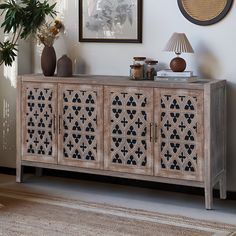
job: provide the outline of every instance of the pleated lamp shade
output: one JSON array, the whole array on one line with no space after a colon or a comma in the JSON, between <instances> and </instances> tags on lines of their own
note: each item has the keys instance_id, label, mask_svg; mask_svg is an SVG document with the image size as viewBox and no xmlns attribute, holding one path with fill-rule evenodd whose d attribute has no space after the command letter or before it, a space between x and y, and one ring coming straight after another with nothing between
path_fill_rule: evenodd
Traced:
<instances>
[{"instance_id":1,"label":"pleated lamp shade","mask_svg":"<svg viewBox=\"0 0 236 236\"><path fill-rule=\"evenodd\" d=\"M175 53L177 56L171 60L170 65L171 70L175 72L182 72L184 71L186 67L186 63L184 59L178 56L182 53L182 52L187 53L193 53L194 51L187 38L185 34L183 33L174 33L169 40L167 44L164 49L164 51L168 51L175 52Z\"/></svg>"},{"instance_id":2,"label":"pleated lamp shade","mask_svg":"<svg viewBox=\"0 0 236 236\"><path fill-rule=\"evenodd\" d=\"M176 53L177 54L181 54L182 52L187 53L193 53L194 51L187 38L185 34L183 33L174 33L169 40L164 49L164 51L172 51Z\"/></svg>"}]
</instances>

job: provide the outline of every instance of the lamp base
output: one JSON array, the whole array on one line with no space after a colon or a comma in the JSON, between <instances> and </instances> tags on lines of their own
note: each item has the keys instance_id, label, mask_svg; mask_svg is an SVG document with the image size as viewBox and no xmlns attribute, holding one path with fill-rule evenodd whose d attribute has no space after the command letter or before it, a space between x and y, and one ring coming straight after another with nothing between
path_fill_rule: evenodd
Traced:
<instances>
[{"instance_id":1,"label":"lamp base","mask_svg":"<svg viewBox=\"0 0 236 236\"><path fill-rule=\"evenodd\" d=\"M170 67L173 72L182 72L184 71L186 67L186 63L184 59L180 57L176 57L172 59L170 63Z\"/></svg>"}]
</instances>

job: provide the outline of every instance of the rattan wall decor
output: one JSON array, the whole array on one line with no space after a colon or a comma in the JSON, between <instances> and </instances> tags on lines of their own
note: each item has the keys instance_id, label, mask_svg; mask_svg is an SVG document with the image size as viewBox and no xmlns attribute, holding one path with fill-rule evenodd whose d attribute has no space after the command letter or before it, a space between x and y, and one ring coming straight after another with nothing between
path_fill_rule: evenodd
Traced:
<instances>
[{"instance_id":1,"label":"rattan wall decor","mask_svg":"<svg viewBox=\"0 0 236 236\"><path fill-rule=\"evenodd\" d=\"M191 22L195 24L206 26L206 25L210 25L216 23L225 17L229 11L232 5L233 1L234 0L181 0L177 0L180 10L184 16L186 18Z\"/></svg>"}]
</instances>

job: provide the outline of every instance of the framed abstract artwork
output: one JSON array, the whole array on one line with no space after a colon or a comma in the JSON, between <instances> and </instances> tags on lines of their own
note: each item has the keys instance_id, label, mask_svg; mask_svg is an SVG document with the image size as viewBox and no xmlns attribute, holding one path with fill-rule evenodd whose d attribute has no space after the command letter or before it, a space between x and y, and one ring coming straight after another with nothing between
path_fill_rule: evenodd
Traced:
<instances>
[{"instance_id":1,"label":"framed abstract artwork","mask_svg":"<svg viewBox=\"0 0 236 236\"><path fill-rule=\"evenodd\" d=\"M97 42L130 43L142 43L142 0L79 0L79 42Z\"/></svg>"}]
</instances>

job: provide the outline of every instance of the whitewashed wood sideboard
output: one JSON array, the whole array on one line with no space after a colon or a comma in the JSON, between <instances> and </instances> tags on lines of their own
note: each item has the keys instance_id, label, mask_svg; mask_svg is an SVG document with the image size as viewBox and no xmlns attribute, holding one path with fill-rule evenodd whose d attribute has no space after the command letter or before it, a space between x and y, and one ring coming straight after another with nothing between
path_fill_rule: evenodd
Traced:
<instances>
[{"instance_id":1,"label":"whitewashed wood sideboard","mask_svg":"<svg viewBox=\"0 0 236 236\"><path fill-rule=\"evenodd\" d=\"M144 81L132 81L127 77L103 76L77 76L69 78L47 77L40 75L26 75L18 77L17 113L17 182L21 182L23 175L22 166L29 166L64 170L151 181L190 186L201 187L205 189L205 203L206 209L212 209L213 199L213 188L218 182L220 185L220 197L224 200L226 196L226 81L204 80L191 83L187 83Z\"/></svg>"}]
</instances>

